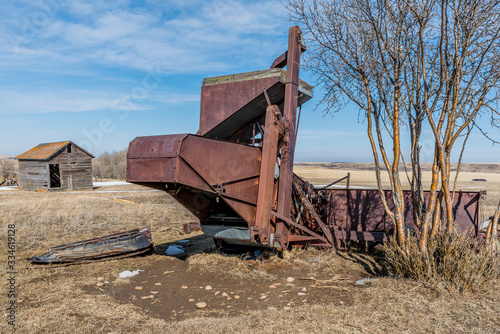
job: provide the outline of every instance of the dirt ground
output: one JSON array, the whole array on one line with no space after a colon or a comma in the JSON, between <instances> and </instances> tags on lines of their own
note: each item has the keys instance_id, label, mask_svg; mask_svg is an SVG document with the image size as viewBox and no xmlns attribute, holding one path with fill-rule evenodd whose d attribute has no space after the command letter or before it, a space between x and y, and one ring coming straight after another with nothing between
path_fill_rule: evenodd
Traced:
<instances>
[{"instance_id":1,"label":"dirt ground","mask_svg":"<svg viewBox=\"0 0 500 334\"><path fill-rule=\"evenodd\" d=\"M339 252L313 249L292 249L281 255L270 251L255 249L227 253L216 249L212 240L198 233L181 235L181 224L196 219L166 194L137 186L127 185L72 192L48 193L13 191L0 191L1 241L5 248L9 225L16 225L16 330L21 333L331 333L497 333L500 320L500 293L498 280L470 293L460 295L441 286L423 284L388 276L380 253L366 253L362 251ZM23 259L45 253L48 247L145 226L151 227L155 248L153 255L51 269L25 269L29 262ZM326 184L351 172L351 185L369 185L373 177L373 171L344 166L340 167L316 165L296 165L296 172L313 183ZM481 187L487 188L491 204L500 199L500 171L476 171L462 177L460 187L475 185L471 178L486 178ZM0 253L0 276L9 277L6 251ZM2 279L0 301L5 310L10 300L7 296L8 284ZM144 270L132 278L118 278L122 271ZM12 332L5 316L0 324L0 333ZM180 255L171 256L165 253L172 248L184 250ZM354 285L357 281L366 278L372 279L366 285ZM206 307L198 310L196 303L206 303ZM100 277L107 283L97 286Z\"/></svg>"},{"instance_id":2,"label":"dirt ground","mask_svg":"<svg viewBox=\"0 0 500 334\"><path fill-rule=\"evenodd\" d=\"M230 274L218 273L218 269L208 272L195 262L201 260L203 266L207 264L206 254L202 254L193 260L185 260L169 257L156 263L154 267L148 268L132 279L129 283L116 287L104 288L106 293L121 302L132 302L136 305L163 319L182 320L198 316L232 317L244 315L247 311L259 311L274 310L312 304L338 303L347 305L352 303L348 288L356 280L366 277L366 273L355 271L334 275L322 272L311 273L282 260L275 261L249 260L235 264L245 266L239 269L246 273L245 277L238 277ZM227 261L227 255L215 255L214 265L221 261ZM208 303L206 309L197 309L196 304L200 302ZM268 268L258 274L253 272L263 265ZM200 238L195 238L192 242L199 242ZM142 290L136 290L137 286Z\"/></svg>"}]
</instances>

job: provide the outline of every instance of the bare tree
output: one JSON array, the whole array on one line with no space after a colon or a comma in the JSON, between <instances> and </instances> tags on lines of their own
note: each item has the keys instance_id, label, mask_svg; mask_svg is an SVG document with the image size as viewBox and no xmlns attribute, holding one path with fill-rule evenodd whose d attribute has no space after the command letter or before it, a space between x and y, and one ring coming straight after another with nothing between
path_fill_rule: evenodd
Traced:
<instances>
[{"instance_id":1,"label":"bare tree","mask_svg":"<svg viewBox=\"0 0 500 334\"><path fill-rule=\"evenodd\" d=\"M96 159L93 162L93 176L95 180L99 180L104 178L111 179L115 179L124 180L126 177L126 163L127 149L117 152L115 151L110 153L106 152L102 154Z\"/></svg>"},{"instance_id":2,"label":"bare tree","mask_svg":"<svg viewBox=\"0 0 500 334\"><path fill-rule=\"evenodd\" d=\"M8 179L13 179L17 178L17 161L13 159L0 159L0 182L1 182Z\"/></svg>"},{"instance_id":3,"label":"bare tree","mask_svg":"<svg viewBox=\"0 0 500 334\"><path fill-rule=\"evenodd\" d=\"M490 247L490 251L494 250L496 246L496 240L495 236L497 235L498 231L498 223L500 219L500 202L499 202L494 215L491 219L490 223L487 230L486 239L486 244Z\"/></svg>"},{"instance_id":4,"label":"bare tree","mask_svg":"<svg viewBox=\"0 0 500 334\"><path fill-rule=\"evenodd\" d=\"M287 7L292 12L292 19L305 26L304 32L308 39L308 55L305 66L316 75L325 92L323 99L328 112L340 111L349 103L354 103L364 115L376 168L377 183L386 211L396 227L396 235L399 245L405 245L404 218L405 207L399 170L400 162L406 167L403 151L410 156L411 176L406 174L411 187L415 225L420 229L420 248L425 251L428 237L443 227L447 231L452 231L454 224L452 205L456 183L450 182L451 152L461 142L460 161L470 132L476 125L479 114L490 114L492 124L497 126L500 68L500 0L461 1L457 0L405 0L401 1L367 0L289 0ZM425 200L420 164L421 136L423 128L430 128L435 146L429 199ZM392 197L387 199L381 184L381 168L383 164L389 175ZM401 142L401 133L406 126L410 134L411 142L406 151ZM394 209L389 209L388 200L394 201ZM441 208L444 218L441 222Z\"/></svg>"}]
</instances>

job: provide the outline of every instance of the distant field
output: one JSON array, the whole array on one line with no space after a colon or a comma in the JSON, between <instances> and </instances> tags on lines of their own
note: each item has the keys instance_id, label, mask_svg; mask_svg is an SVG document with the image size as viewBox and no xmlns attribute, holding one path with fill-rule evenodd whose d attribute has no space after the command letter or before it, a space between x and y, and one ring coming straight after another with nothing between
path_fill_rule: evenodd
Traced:
<instances>
[{"instance_id":1,"label":"distant field","mask_svg":"<svg viewBox=\"0 0 500 334\"><path fill-rule=\"evenodd\" d=\"M301 177L316 185L326 185L344 177L350 172L350 185L362 187L376 187L375 169L373 163L296 163L294 166L294 172ZM487 190L487 195L483 207L485 215L492 215L500 199L500 164L483 163L468 163L462 165L457 182L457 190ZM428 189L430 185L431 175L430 169L432 164L423 164L422 168L423 170L424 188ZM409 184L405 171L401 167L400 174L405 189L409 189ZM389 188L389 180L385 171L381 171L383 187ZM452 167L451 181L454 181L456 173L456 165ZM471 181L474 179L486 179L486 182L482 181ZM338 186L345 186L345 181L342 181ZM411 171L409 171L409 176L411 179Z\"/></svg>"},{"instance_id":2,"label":"distant field","mask_svg":"<svg viewBox=\"0 0 500 334\"><path fill-rule=\"evenodd\" d=\"M375 165L372 163L346 163L342 162L336 163L327 163L329 162L321 163L297 162L296 161L295 166L319 166L327 168L338 169L365 170L375 170ZM461 171L468 172L493 173L500 173L500 163L463 163L460 168ZM430 171L432 164L430 163L422 163L421 166L422 170L426 171ZM452 171L456 171L457 166L455 162L452 166ZM399 170L404 171L404 167L405 166L401 165Z\"/></svg>"}]
</instances>

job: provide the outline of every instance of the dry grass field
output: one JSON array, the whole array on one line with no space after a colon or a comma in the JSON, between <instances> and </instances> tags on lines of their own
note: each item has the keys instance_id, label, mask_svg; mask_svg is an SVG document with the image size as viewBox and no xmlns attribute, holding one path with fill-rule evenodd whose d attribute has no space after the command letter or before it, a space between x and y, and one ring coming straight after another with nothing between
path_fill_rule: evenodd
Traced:
<instances>
[{"instance_id":1,"label":"dry grass field","mask_svg":"<svg viewBox=\"0 0 500 334\"><path fill-rule=\"evenodd\" d=\"M297 163L294 168L294 172L303 178L316 185L326 185L345 176L350 172L350 186L361 187L377 187L373 163ZM500 164L484 163L468 163L462 164L457 183L457 190L487 190L487 196L485 200L483 209L485 215L492 215L500 199ZM431 178L431 164L422 164L424 185L424 189L429 189ZM404 189L409 189L409 183L403 168L399 171L402 179ZM387 174L382 171L382 181L385 187L389 188ZM456 166L454 165L450 176L450 180L454 181L456 174ZM474 179L486 179L486 182L471 181ZM345 186L345 182L340 182L339 186ZM411 180L411 174L409 176Z\"/></svg>"},{"instance_id":2,"label":"dry grass field","mask_svg":"<svg viewBox=\"0 0 500 334\"><path fill-rule=\"evenodd\" d=\"M182 223L195 221L194 217L166 194L137 186L101 187L88 191L42 193L17 191L0 191L1 246L5 248L0 254L0 304L5 311L8 304L7 232L10 225L15 224L16 236L16 328L19 333L331 333L497 333L500 320L500 292L497 280L474 292L461 295L439 286L430 286L386 276L383 262L379 254L295 249L284 253L283 258L272 252L241 254L222 253L215 249L211 240L197 233L183 236L179 233ZM50 269L26 269L29 257L44 254L48 247L146 226L151 227L155 248L154 255ZM373 172L369 166L314 164L296 164L296 173L315 184L326 184L351 172L351 185L374 186ZM488 190L486 215L500 198L500 169L467 171L460 176L459 187L477 187ZM183 245L187 253L176 257L166 255L165 250L172 245ZM138 269L145 270L133 278L118 278L120 271ZM5 315L0 324L0 333L12 332ZM356 280L369 277L374 279L366 286L354 286ZM209 305L199 311L194 304L201 300ZM110 282L101 287L96 286L98 276ZM486 178L487 182L471 182L472 178ZM135 204L121 202L114 199L127 199ZM214 289L206 290L208 284Z\"/></svg>"}]
</instances>

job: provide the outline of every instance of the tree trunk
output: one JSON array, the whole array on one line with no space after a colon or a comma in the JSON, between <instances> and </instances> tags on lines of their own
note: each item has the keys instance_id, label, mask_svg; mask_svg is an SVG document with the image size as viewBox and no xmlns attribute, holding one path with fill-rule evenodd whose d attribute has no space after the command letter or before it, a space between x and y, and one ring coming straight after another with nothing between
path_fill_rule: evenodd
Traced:
<instances>
[{"instance_id":1,"label":"tree trunk","mask_svg":"<svg viewBox=\"0 0 500 334\"><path fill-rule=\"evenodd\" d=\"M489 248L491 252L494 248L495 244L498 237L497 235L498 233L498 223L500 216L500 201L495 212L495 213L492 219L491 220L487 233L486 238L486 244Z\"/></svg>"}]
</instances>

